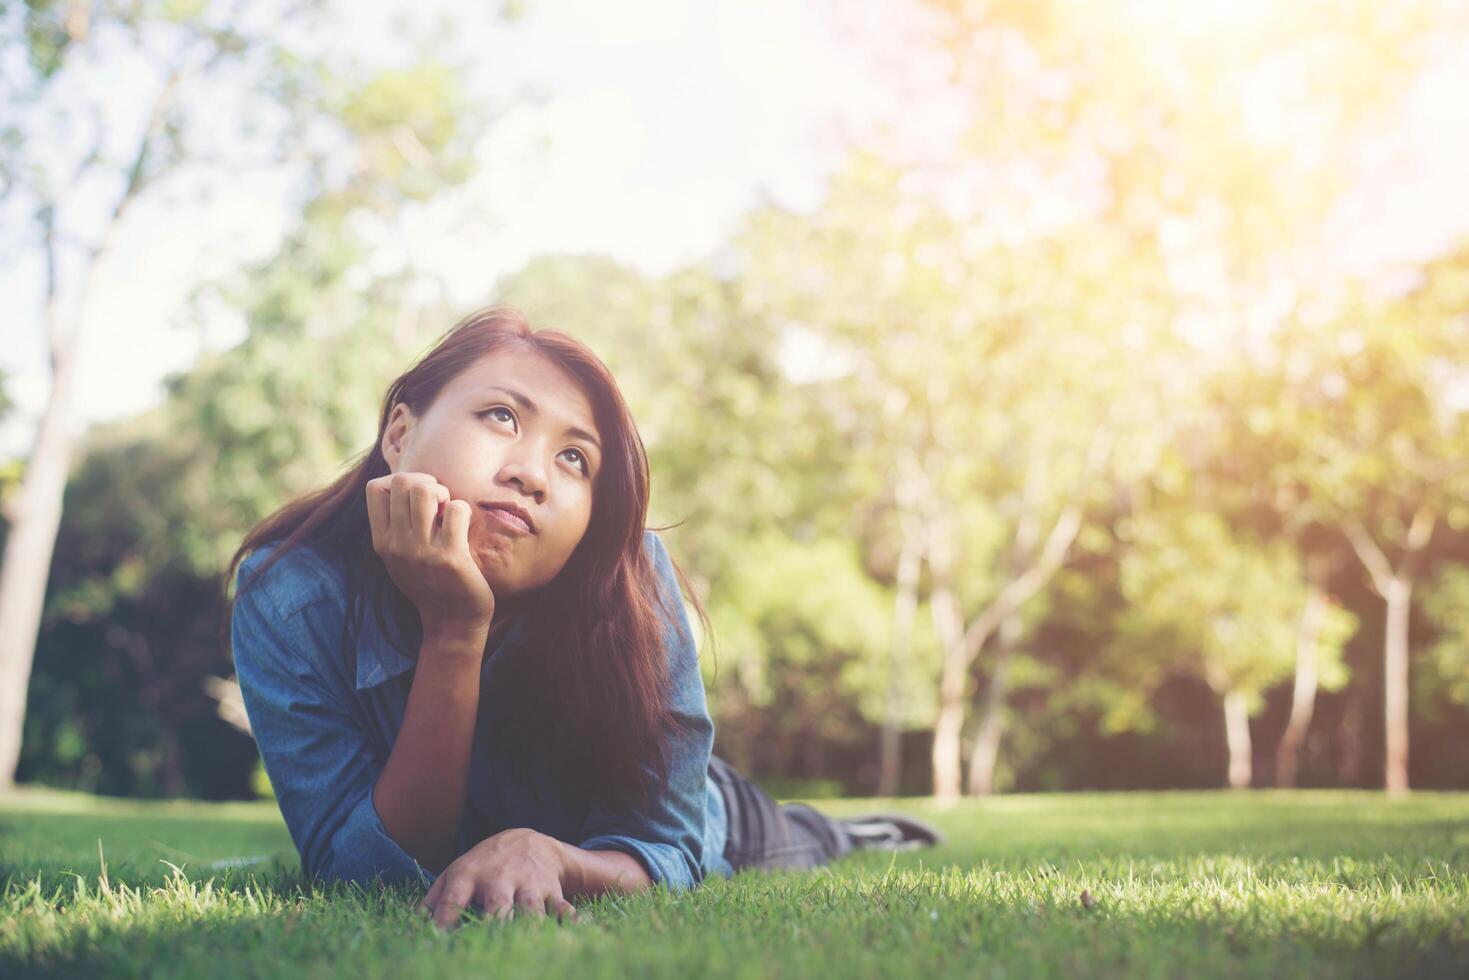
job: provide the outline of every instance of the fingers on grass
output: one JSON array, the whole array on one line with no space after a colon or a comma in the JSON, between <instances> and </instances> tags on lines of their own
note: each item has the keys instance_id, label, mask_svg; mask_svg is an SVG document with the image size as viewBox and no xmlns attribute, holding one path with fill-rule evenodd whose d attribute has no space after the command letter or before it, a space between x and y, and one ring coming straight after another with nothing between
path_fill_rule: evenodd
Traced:
<instances>
[{"instance_id":1,"label":"fingers on grass","mask_svg":"<svg viewBox=\"0 0 1469 980\"><path fill-rule=\"evenodd\" d=\"M434 913L436 905L443 890L445 882L445 878L441 873L430 886L425 896L417 907L417 912L426 917L431 917Z\"/></svg>"},{"instance_id":2,"label":"fingers on grass","mask_svg":"<svg viewBox=\"0 0 1469 980\"><path fill-rule=\"evenodd\" d=\"M484 903L484 910L487 916L500 921L509 921L513 916L515 908L515 902L512 894L507 891L496 890L487 894Z\"/></svg>"},{"instance_id":3,"label":"fingers on grass","mask_svg":"<svg viewBox=\"0 0 1469 980\"><path fill-rule=\"evenodd\" d=\"M517 917L544 918L547 897L535 891L519 889L514 894L515 913Z\"/></svg>"},{"instance_id":4,"label":"fingers on grass","mask_svg":"<svg viewBox=\"0 0 1469 980\"><path fill-rule=\"evenodd\" d=\"M458 878L446 885L436 906L434 913L435 924L442 928L452 928L457 925L462 912L473 897L474 883L471 878L466 876Z\"/></svg>"}]
</instances>

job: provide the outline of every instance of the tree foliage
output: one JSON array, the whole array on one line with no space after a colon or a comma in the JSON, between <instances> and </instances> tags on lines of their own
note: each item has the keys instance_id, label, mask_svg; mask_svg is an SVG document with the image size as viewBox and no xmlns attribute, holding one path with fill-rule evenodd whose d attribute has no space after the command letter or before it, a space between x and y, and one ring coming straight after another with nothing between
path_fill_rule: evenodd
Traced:
<instances>
[{"instance_id":1,"label":"tree foliage","mask_svg":"<svg viewBox=\"0 0 1469 980\"><path fill-rule=\"evenodd\" d=\"M1054 1L927 4L930 47L949 69L933 97L955 95L962 122L952 140L910 142L902 131L845 159L814 210L754 207L711 260L647 276L606 255L542 255L483 292L588 342L618 377L651 456L654 524L713 615L714 644L702 653L722 753L759 775L841 779L849 792L870 790L883 725L909 768L908 790L964 757L998 789L1221 784L1211 760L1248 736L1269 753L1301 691L1321 701L1302 749L1311 779L1346 781L1365 727L1345 707L1379 703L1378 649L1397 621L1413 657L1414 783L1438 786L1464 777L1443 747L1466 735L1469 512L1469 250L1447 249L1393 285L1320 271L1323 241L1361 145L1393 110L1426 56L1425 31L1448 21L1434 3L1349 4L1328 24L1310 4L1263 22L1196 23L1164 4L1149 35L1130 11ZM46 605L23 773L115 792L248 794L252 748L220 722L202 683L230 672L221 627L224 565L245 529L291 497L318 486L371 444L385 385L460 315L414 256L392 246L403 214L443 199L476 172L475 141L494 120L451 67L431 60L377 71L292 63L274 75L311 158L299 220L274 256L197 292L198 315L238 317L246 337L170 380L162 407L90 434L71 480ZM30 4L0 13L29 31L31 70L44 79L70 43L73 5ZM1405 575L1423 585L1385 612L1370 590ZM122 7L199 26L204 4ZM1282 82L1275 116L1259 108L1273 81Z\"/></svg>"}]
</instances>

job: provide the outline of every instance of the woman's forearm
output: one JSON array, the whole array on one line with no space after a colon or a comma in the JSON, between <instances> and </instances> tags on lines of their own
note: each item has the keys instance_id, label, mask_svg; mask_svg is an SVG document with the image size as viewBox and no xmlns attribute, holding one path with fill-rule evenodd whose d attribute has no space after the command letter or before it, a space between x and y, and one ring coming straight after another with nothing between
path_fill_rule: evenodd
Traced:
<instances>
[{"instance_id":1,"label":"woman's forearm","mask_svg":"<svg viewBox=\"0 0 1469 980\"><path fill-rule=\"evenodd\" d=\"M372 798L388 834L423 866L438 875L457 856L468 769L477 714L485 637L483 633L445 637L427 636L420 651L402 725L386 764L375 785Z\"/></svg>"},{"instance_id":2,"label":"woman's forearm","mask_svg":"<svg viewBox=\"0 0 1469 980\"><path fill-rule=\"evenodd\" d=\"M652 880L641 863L631 855L621 851L603 850L585 850L563 842L568 872L563 879L563 894L568 901L583 897L595 897L608 893L632 893L641 891L652 886Z\"/></svg>"}]
</instances>

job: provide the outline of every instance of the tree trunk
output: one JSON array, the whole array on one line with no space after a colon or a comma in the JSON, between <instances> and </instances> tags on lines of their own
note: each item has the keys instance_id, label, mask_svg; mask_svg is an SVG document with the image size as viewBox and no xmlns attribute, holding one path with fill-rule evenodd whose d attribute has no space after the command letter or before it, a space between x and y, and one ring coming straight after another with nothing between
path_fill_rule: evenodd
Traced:
<instances>
[{"instance_id":1,"label":"tree trunk","mask_svg":"<svg viewBox=\"0 0 1469 980\"><path fill-rule=\"evenodd\" d=\"M74 384L74 352L67 339L52 329L53 380L18 496L9 512L10 526L0 566L0 791L13 785L19 760L29 684L53 552L61 518L63 497L72 451L72 437L69 427Z\"/></svg>"},{"instance_id":2,"label":"tree trunk","mask_svg":"<svg viewBox=\"0 0 1469 980\"><path fill-rule=\"evenodd\" d=\"M950 695L950 685L944 684L945 695L940 706L935 726L932 760L934 772L934 797L941 805L952 805L960 798L960 739L963 720L964 694Z\"/></svg>"},{"instance_id":3,"label":"tree trunk","mask_svg":"<svg viewBox=\"0 0 1469 980\"><path fill-rule=\"evenodd\" d=\"M1001 620L998 632L998 645L989 683L984 690L978 710L980 720L970 756L967 792L971 795L989 795L994 792L994 774L1007 720L1006 710L1010 658L1020 639L1023 623L1017 607ZM1011 555L1010 572L1014 579L1020 577L1033 560L1040 536L1040 521L1038 511L1044 496L1044 464L1036 457L1027 472L1022 498L1023 502Z\"/></svg>"},{"instance_id":4,"label":"tree trunk","mask_svg":"<svg viewBox=\"0 0 1469 980\"><path fill-rule=\"evenodd\" d=\"M1384 725L1385 733L1384 786L1391 795L1408 791L1409 733L1408 698L1409 666L1409 620L1413 585L1419 562L1432 536L1437 516L1433 509L1424 505L1415 512L1407 533L1403 558L1396 569L1392 568L1385 554L1360 522L1350 522L1343 528L1358 557L1367 570L1374 589L1387 603L1387 619L1384 642Z\"/></svg>"},{"instance_id":5,"label":"tree trunk","mask_svg":"<svg viewBox=\"0 0 1469 980\"><path fill-rule=\"evenodd\" d=\"M945 806L958 801L961 789L961 737L967 693L968 670L971 660L966 654L962 636L963 624L952 589L951 576L952 568L950 546L946 535L940 531L931 537L929 544L933 582L931 609L943 654L939 707L935 726L932 756L934 797Z\"/></svg>"},{"instance_id":6,"label":"tree trunk","mask_svg":"<svg viewBox=\"0 0 1469 980\"><path fill-rule=\"evenodd\" d=\"M1319 677L1319 638L1327 607L1326 595L1318 560L1312 559L1313 564L1309 577L1307 601L1301 619L1297 637L1297 652L1292 706L1289 720L1277 750L1275 780L1276 787L1291 788L1296 785L1298 754L1313 717Z\"/></svg>"},{"instance_id":7,"label":"tree trunk","mask_svg":"<svg viewBox=\"0 0 1469 980\"><path fill-rule=\"evenodd\" d=\"M1006 619L1050 580L1062 562L1080 527L1081 505L1074 502L1065 506L1035 563L1009 581L990 604L966 628L951 588L950 542L941 527L929 537L930 563L933 580L931 607L943 655L939 710L935 728L933 752L934 795L940 802L951 803L958 799L961 784L960 741L964 717L968 671L987 641Z\"/></svg>"},{"instance_id":8,"label":"tree trunk","mask_svg":"<svg viewBox=\"0 0 1469 980\"><path fill-rule=\"evenodd\" d=\"M167 128L167 111L183 78L182 65L175 63L155 98L144 133L131 154L125 182L97 241L81 253L76 290L63 316L63 250L58 241L56 202L47 202L39 211L45 256L46 286L45 319L53 379L17 500L8 512L10 526L0 566L0 791L13 785L19 759L30 677L73 448L70 426L75 383L75 362L97 268L126 212L152 179L146 165L158 140ZM68 29L86 33L89 21L68 16ZM101 159L99 142L91 161ZM222 46L215 49L216 59L228 49ZM82 177L84 170L73 175L74 182Z\"/></svg>"},{"instance_id":9,"label":"tree trunk","mask_svg":"<svg viewBox=\"0 0 1469 980\"><path fill-rule=\"evenodd\" d=\"M1003 621L999 633L999 641L989 682L983 693L979 707L980 725L971 750L967 786L967 794L976 796L989 795L994 792L994 775L1000 746L1006 727L1006 700L1008 693L1008 671L1011 655L1019 639L1022 625L1019 613L1013 613Z\"/></svg>"},{"instance_id":10,"label":"tree trunk","mask_svg":"<svg viewBox=\"0 0 1469 980\"><path fill-rule=\"evenodd\" d=\"M1389 793L1400 794L1409 790L1408 765L1409 742L1408 695L1409 672L1408 668L1409 618L1412 589L1412 579L1394 578L1387 595L1387 619L1384 657L1385 761L1384 787Z\"/></svg>"},{"instance_id":11,"label":"tree trunk","mask_svg":"<svg viewBox=\"0 0 1469 980\"><path fill-rule=\"evenodd\" d=\"M1226 737L1229 754L1228 782L1231 789L1248 789L1252 780L1252 752L1248 713L1244 694L1237 690L1227 690L1223 696L1223 703Z\"/></svg>"},{"instance_id":12,"label":"tree trunk","mask_svg":"<svg viewBox=\"0 0 1469 980\"><path fill-rule=\"evenodd\" d=\"M928 530L929 565L932 575L931 608L943 655L939 703L932 753L934 797L946 805L958 800L961 784L961 740L969 669L990 637L1005 620L1048 582L1063 562L1081 524L1083 505L1078 498L1064 504L1034 562L1010 578L991 602L966 626L952 588L952 544L950 530L944 519L930 520ZM1109 452L1112 438L1110 431L1100 426L1093 435L1082 470L1084 479L1097 471Z\"/></svg>"},{"instance_id":13,"label":"tree trunk","mask_svg":"<svg viewBox=\"0 0 1469 980\"><path fill-rule=\"evenodd\" d=\"M911 653L913 628L917 610L917 592L921 558L919 535L911 525L905 527L897 568L893 634L889 651L888 678L881 746L881 766L877 796L895 797L900 790L902 769L900 700L902 672L908 667Z\"/></svg>"}]
</instances>

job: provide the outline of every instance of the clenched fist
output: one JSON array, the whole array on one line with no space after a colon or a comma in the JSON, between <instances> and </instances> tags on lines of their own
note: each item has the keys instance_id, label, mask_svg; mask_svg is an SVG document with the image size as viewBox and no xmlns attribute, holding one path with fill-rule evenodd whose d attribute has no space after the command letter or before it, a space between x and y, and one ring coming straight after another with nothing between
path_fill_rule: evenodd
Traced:
<instances>
[{"instance_id":1,"label":"clenched fist","mask_svg":"<svg viewBox=\"0 0 1469 980\"><path fill-rule=\"evenodd\" d=\"M468 534L473 509L466 500L451 499L449 490L428 473L400 472L370 480L366 485L366 500L374 550L382 558L392 580L418 608L425 635L487 632L494 614L496 597L469 550Z\"/></svg>"}]
</instances>

